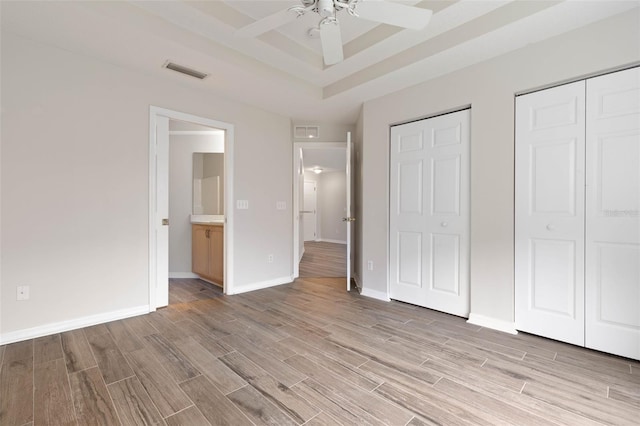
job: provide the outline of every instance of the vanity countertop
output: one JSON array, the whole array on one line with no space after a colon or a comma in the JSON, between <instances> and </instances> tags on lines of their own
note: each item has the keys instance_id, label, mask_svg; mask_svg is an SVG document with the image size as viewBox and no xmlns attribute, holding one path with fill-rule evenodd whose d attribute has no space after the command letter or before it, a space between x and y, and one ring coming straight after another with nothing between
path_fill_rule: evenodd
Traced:
<instances>
[{"instance_id":1,"label":"vanity countertop","mask_svg":"<svg viewBox=\"0 0 640 426\"><path fill-rule=\"evenodd\" d=\"M191 215L190 220L192 224L211 225L224 225L225 219L224 215Z\"/></svg>"}]
</instances>

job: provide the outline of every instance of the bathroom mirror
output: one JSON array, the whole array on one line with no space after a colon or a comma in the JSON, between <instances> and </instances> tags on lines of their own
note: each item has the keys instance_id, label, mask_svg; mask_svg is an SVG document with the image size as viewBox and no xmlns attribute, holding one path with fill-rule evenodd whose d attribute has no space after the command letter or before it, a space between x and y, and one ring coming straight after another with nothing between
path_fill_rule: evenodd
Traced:
<instances>
[{"instance_id":1,"label":"bathroom mirror","mask_svg":"<svg viewBox=\"0 0 640 426\"><path fill-rule=\"evenodd\" d=\"M224 153L193 153L193 215L224 215Z\"/></svg>"}]
</instances>

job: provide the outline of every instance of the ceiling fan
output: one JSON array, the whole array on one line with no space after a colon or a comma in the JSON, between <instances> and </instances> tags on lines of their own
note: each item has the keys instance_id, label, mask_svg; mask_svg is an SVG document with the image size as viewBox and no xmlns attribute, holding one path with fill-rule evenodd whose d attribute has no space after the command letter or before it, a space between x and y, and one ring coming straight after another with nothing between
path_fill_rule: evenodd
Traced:
<instances>
[{"instance_id":1,"label":"ceiling fan","mask_svg":"<svg viewBox=\"0 0 640 426\"><path fill-rule=\"evenodd\" d=\"M332 65L340 62L344 59L342 41L337 13L346 10L350 15L372 21L410 29L423 29L429 21L432 14L431 10L380 0L300 0L302 5L297 5L265 17L237 30L234 34L239 37L255 37L274 29L310 12L316 13L321 17L318 26L310 29L309 34L319 31L325 65Z\"/></svg>"}]
</instances>

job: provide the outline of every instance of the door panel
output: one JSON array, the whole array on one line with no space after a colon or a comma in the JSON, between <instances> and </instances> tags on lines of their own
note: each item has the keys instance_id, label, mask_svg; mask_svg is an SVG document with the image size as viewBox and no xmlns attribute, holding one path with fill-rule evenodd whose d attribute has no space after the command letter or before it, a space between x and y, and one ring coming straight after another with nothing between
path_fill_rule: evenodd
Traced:
<instances>
[{"instance_id":1,"label":"door panel","mask_svg":"<svg viewBox=\"0 0 640 426\"><path fill-rule=\"evenodd\" d=\"M635 68L594 78L587 81L587 130L586 139L588 179L587 184L586 227L586 346L640 360L640 257L640 68Z\"/></svg>"},{"instance_id":2,"label":"door panel","mask_svg":"<svg viewBox=\"0 0 640 426\"><path fill-rule=\"evenodd\" d=\"M423 187L423 163L421 159L416 161L409 161L398 164L398 183L397 187L398 197L398 205L397 214L413 214L422 215L423 199L422 201Z\"/></svg>"},{"instance_id":3,"label":"door panel","mask_svg":"<svg viewBox=\"0 0 640 426\"><path fill-rule=\"evenodd\" d=\"M432 161L432 167L433 175L431 185L432 203L431 201L432 210L432 214L459 216L460 198L461 198L460 178L461 174L460 167L461 160L459 155L453 157L434 159Z\"/></svg>"},{"instance_id":4,"label":"door panel","mask_svg":"<svg viewBox=\"0 0 640 426\"><path fill-rule=\"evenodd\" d=\"M455 296L459 296L459 254L460 250L459 243L459 238L457 235L435 234L431 234L431 281L430 279L431 288L435 291L449 293Z\"/></svg>"},{"instance_id":5,"label":"door panel","mask_svg":"<svg viewBox=\"0 0 640 426\"><path fill-rule=\"evenodd\" d=\"M576 308L575 304L576 298L576 281L574 267L576 263L575 243L570 241L531 240L531 265L529 281L534 284L530 288L529 299L531 303L529 310L541 312L542 316L546 313L563 316L570 319L575 318Z\"/></svg>"},{"instance_id":6,"label":"door panel","mask_svg":"<svg viewBox=\"0 0 640 426\"><path fill-rule=\"evenodd\" d=\"M576 139L571 139L564 141L556 141L531 146L530 167L532 177L530 190L531 198L530 202L532 214L563 214L571 216L575 215L576 189Z\"/></svg>"},{"instance_id":7,"label":"door panel","mask_svg":"<svg viewBox=\"0 0 640 426\"><path fill-rule=\"evenodd\" d=\"M466 317L469 313L468 256L469 226L469 168L468 159L470 111L465 110L391 128L390 156L391 160L390 181L390 297L394 299Z\"/></svg>"},{"instance_id":8,"label":"door panel","mask_svg":"<svg viewBox=\"0 0 640 426\"><path fill-rule=\"evenodd\" d=\"M520 330L579 345L584 345L584 133L584 95L585 85L582 81L518 97L516 101L515 192L515 311L516 327Z\"/></svg>"},{"instance_id":9,"label":"door panel","mask_svg":"<svg viewBox=\"0 0 640 426\"><path fill-rule=\"evenodd\" d=\"M397 258L398 270L398 275L397 279L399 284L417 287L422 287L422 233L416 232L400 232L397 234L398 240Z\"/></svg>"}]
</instances>

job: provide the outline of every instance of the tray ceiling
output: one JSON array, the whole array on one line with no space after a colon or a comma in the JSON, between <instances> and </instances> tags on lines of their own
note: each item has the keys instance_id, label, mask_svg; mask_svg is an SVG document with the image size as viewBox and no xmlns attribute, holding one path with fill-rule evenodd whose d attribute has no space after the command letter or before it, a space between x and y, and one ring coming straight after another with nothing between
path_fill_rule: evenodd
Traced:
<instances>
[{"instance_id":1,"label":"tray ceiling","mask_svg":"<svg viewBox=\"0 0 640 426\"><path fill-rule=\"evenodd\" d=\"M191 86L288 116L297 121L354 123L362 102L396 91L619 13L638 13L638 1L430 1L401 1L405 3L433 10L434 14L428 26L422 31L408 30L358 19L342 12L338 15L341 25L345 57L344 62L328 67L324 66L319 38L310 38L306 32L320 20L316 14L309 14L256 38L242 39L234 36L235 30L256 20L299 3L295 0L253 0L175 1L32 2L2 2L2 30L123 66L161 75ZM200 82L161 67L168 60L210 75Z\"/></svg>"}]
</instances>

